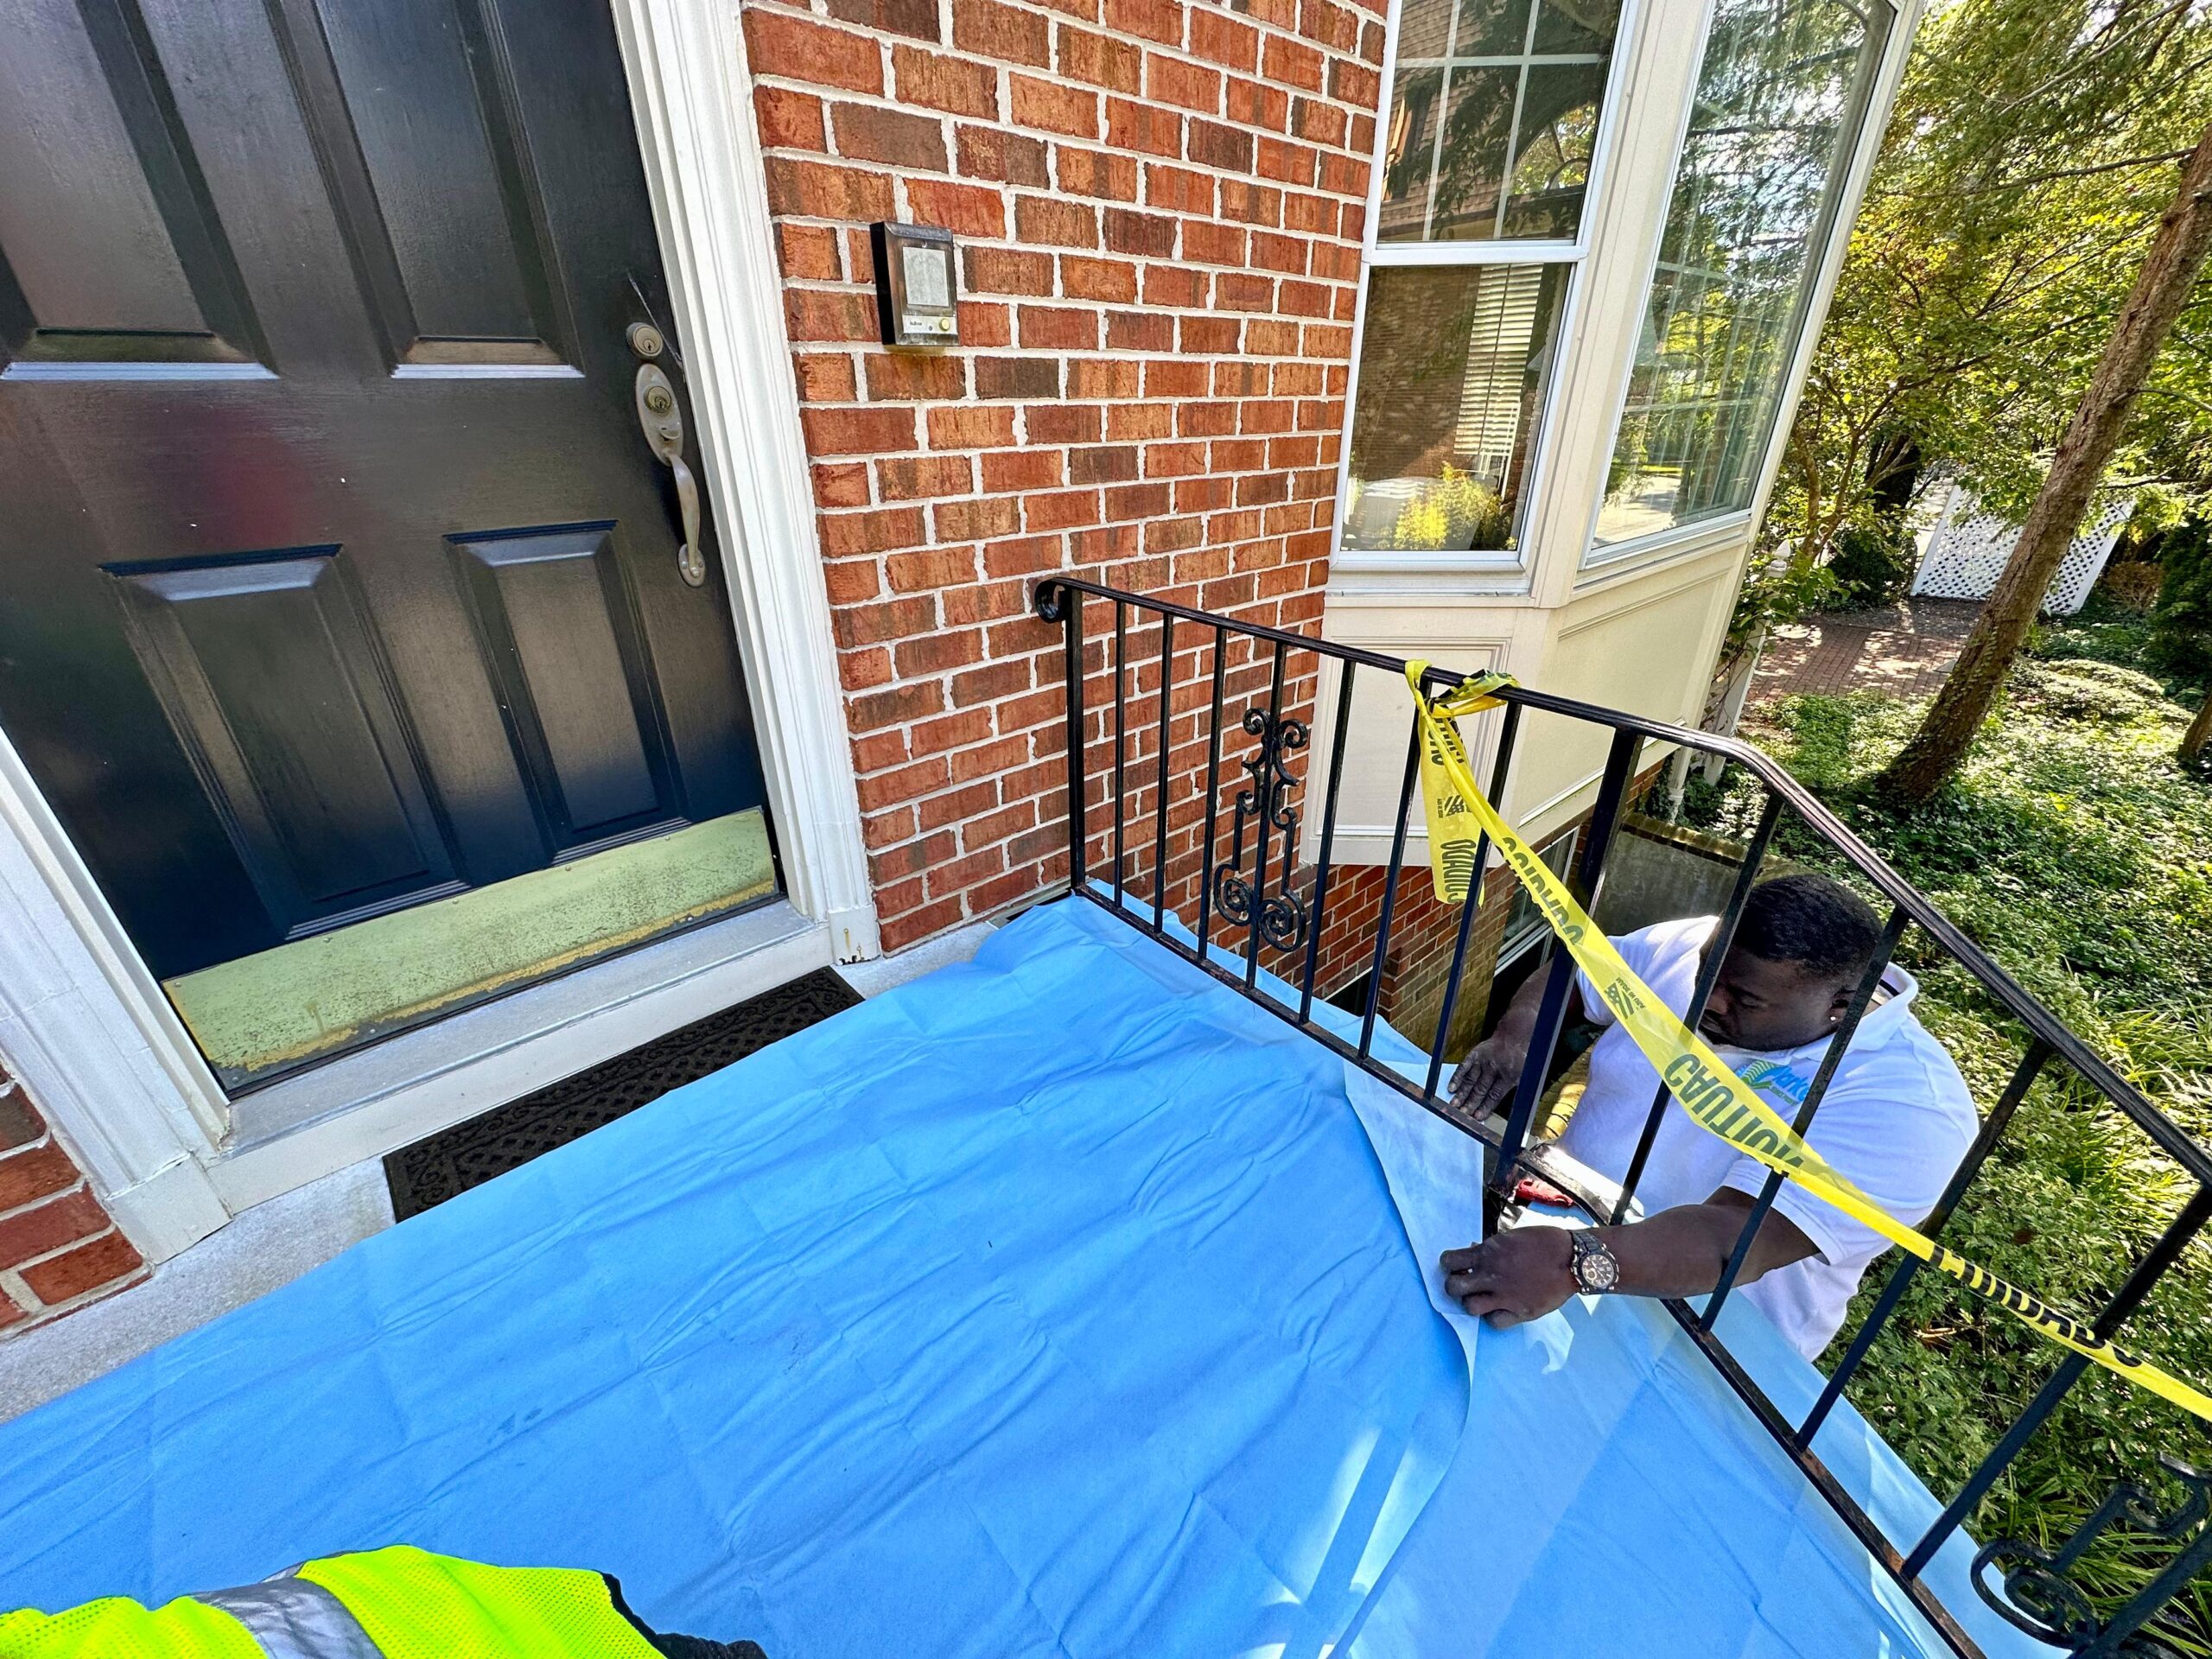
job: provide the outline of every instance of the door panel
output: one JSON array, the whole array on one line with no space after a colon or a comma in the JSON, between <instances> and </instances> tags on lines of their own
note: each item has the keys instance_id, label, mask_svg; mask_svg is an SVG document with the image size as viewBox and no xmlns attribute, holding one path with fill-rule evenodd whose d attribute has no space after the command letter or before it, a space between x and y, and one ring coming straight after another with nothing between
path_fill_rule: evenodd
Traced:
<instances>
[{"instance_id":1,"label":"door panel","mask_svg":"<svg viewBox=\"0 0 2212 1659\"><path fill-rule=\"evenodd\" d=\"M0 55L0 175L10 182L0 200L0 340L19 366L89 360L147 362L251 361L251 334L232 258L159 66L133 17L103 0L23 0L10 48Z\"/></svg>"},{"instance_id":2,"label":"door panel","mask_svg":"<svg viewBox=\"0 0 2212 1659\"><path fill-rule=\"evenodd\" d=\"M761 808L765 793L710 525L706 587L681 581L673 491L636 426L628 326L668 317L664 281L612 24L601 0L25 0L31 25L0 59L0 92L33 117L0 129L0 717L157 977L169 982L387 911L544 871L594 849Z\"/></svg>"},{"instance_id":3,"label":"door panel","mask_svg":"<svg viewBox=\"0 0 2212 1659\"><path fill-rule=\"evenodd\" d=\"M334 548L168 568L117 572L142 665L274 920L289 938L381 909L460 888L371 633L344 580Z\"/></svg>"},{"instance_id":4,"label":"door panel","mask_svg":"<svg viewBox=\"0 0 2212 1659\"><path fill-rule=\"evenodd\" d=\"M561 364L559 304L542 201L523 134L503 35L474 0L284 0L284 25L319 149L340 188L347 237L380 315L394 363Z\"/></svg>"},{"instance_id":5,"label":"door panel","mask_svg":"<svg viewBox=\"0 0 2212 1659\"><path fill-rule=\"evenodd\" d=\"M501 698L555 855L564 855L640 829L681 821L650 666L613 549L611 524L454 538L486 658L497 667Z\"/></svg>"}]
</instances>

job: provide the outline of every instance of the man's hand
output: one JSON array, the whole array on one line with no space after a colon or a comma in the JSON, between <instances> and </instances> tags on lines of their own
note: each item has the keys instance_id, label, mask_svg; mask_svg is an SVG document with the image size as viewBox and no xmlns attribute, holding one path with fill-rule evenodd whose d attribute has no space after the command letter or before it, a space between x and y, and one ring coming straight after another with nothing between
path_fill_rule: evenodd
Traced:
<instances>
[{"instance_id":1,"label":"man's hand","mask_svg":"<svg viewBox=\"0 0 2212 1659\"><path fill-rule=\"evenodd\" d=\"M1571 1254L1567 1230L1551 1226L1529 1226L1504 1232L1466 1249L1445 1252L1440 1257L1447 1293L1460 1301L1469 1313L1483 1318L1494 1328L1505 1328L1537 1318L1562 1306L1577 1290L1570 1268Z\"/></svg>"},{"instance_id":2,"label":"man's hand","mask_svg":"<svg viewBox=\"0 0 2212 1659\"><path fill-rule=\"evenodd\" d=\"M1526 1041L1517 1043L1502 1030L1471 1050L1454 1071L1450 1083L1450 1102L1455 1109L1471 1115L1482 1115L1509 1096L1516 1084L1526 1057Z\"/></svg>"}]
</instances>

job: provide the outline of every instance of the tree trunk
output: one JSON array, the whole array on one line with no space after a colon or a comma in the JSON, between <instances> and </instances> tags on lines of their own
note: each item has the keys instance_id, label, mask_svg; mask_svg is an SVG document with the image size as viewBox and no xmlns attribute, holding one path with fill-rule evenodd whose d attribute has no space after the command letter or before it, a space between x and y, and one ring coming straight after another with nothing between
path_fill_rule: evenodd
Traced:
<instances>
[{"instance_id":1,"label":"tree trunk","mask_svg":"<svg viewBox=\"0 0 2212 1659\"><path fill-rule=\"evenodd\" d=\"M2005 682L2118 442L2147 375L2212 247L2212 125L2208 125L2183 168L2176 199L2165 213L2136 281L1999 582L1966 639L1960 658L1915 734L1878 780L1884 788L1910 804L1926 800L1955 772Z\"/></svg>"},{"instance_id":2,"label":"tree trunk","mask_svg":"<svg viewBox=\"0 0 2212 1659\"><path fill-rule=\"evenodd\" d=\"M2209 743L2212 743L2212 688L2209 688L2204 699L2183 735L2177 752L2184 762L2196 762L2204 754Z\"/></svg>"}]
</instances>

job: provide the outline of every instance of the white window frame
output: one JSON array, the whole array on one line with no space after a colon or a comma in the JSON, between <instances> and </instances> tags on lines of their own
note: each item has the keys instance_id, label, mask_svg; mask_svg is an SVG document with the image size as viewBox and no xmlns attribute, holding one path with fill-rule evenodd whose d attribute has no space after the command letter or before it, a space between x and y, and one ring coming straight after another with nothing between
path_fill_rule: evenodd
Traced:
<instances>
[{"instance_id":1,"label":"white window frame","mask_svg":"<svg viewBox=\"0 0 2212 1659\"><path fill-rule=\"evenodd\" d=\"M1765 435L1748 505L1613 543L1599 543L1596 528L1605 499L1602 484L1592 495L1579 547L1574 585L1577 589L1643 569L1681 551L1700 551L1741 538L1763 518L1849 239L1916 29L1921 0L1861 0L1869 11L1885 7L1889 19L1879 56L1866 80L1849 155L1830 181L1810 243L1809 286L1802 291L1771 430ZM1647 251L1634 315L1637 320L1617 366L1610 421L1602 450L1608 470L1618 441L1641 341L1641 319L1656 280L1665 229L1663 207ZM1663 183L1669 201L1682 164L1695 99L1693 92L1683 102ZM1702 0L1695 61L1700 72L1719 0Z\"/></svg>"},{"instance_id":2,"label":"white window frame","mask_svg":"<svg viewBox=\"0 0 2212 1659\"><path fill-rule=\"evenodd\" d=\"M1516 531L1515 549L1461 553L1347 549L1342 544L1349 495L1353 433L1371 272L1378 267L1556 264L1569 266L1549 365L1516 505L1518 524L1529 524L1548 479L1560 406L1560 365L1566 345L1575 338L1592 232L1611 175L1625 93L1624 67L1636 54L1630 48L1643 21L1644 0L1624 0L1607 66L1590 168L1576 238L1382 242L1377 238L1385 172L1383 160L1391 124L1404 0L1390 0L1381 73L1383 97L1376 117L1347 383L1331 543L1331 572L1465 575L1510 588L1525 588L1530 570L1528 537Z\"/></svg>"}]
</instances>

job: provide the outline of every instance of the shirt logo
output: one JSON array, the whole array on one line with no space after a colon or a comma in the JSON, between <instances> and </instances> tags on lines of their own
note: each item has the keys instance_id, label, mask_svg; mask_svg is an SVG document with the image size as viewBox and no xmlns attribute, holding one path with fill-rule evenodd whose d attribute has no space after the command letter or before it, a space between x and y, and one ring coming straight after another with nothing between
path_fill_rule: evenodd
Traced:
<instances>
[{"instance_id":1,"label":"shirt logo","mask_svg":"<svg viewBox=\"0 0 2212 1659\"><path fill-rule=\"evenodd\" d=\"M1775 1060L1747 1060L1735 1068L1739 1077L1756 1090L1778 1094L1802 1106L1809 1092L1811 1081Z\"/></svg>"}]
</instances>

